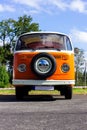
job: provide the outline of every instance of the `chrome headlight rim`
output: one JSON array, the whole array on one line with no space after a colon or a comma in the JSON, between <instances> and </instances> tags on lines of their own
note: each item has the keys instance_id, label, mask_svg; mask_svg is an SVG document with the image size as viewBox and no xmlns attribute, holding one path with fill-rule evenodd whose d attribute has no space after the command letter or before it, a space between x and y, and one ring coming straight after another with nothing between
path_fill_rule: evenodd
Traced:
<instances>
[{"instance_id":1,"label":"chrome headlight rim","mask_svg":"<svg viewBox=\"0 0 87 130\"><path fill-rule=\"evenodd\" d=\"M26 64L22 63L24 64L19 64L17 69L18 69L19 72L25 72L26 70Z\"/></svg>"},{"instance_id":2,"label":"chrome headlight rim","mask_svg":"<svg viewBox=\"0 0 87 130\"><path fill-rule=\"evenodd\" d=\"M67 63L63 63L65 64L62 64L61 68L62 72L66 73L69 72L70 68L70 67Z\"/></svg>"}]
</instances>

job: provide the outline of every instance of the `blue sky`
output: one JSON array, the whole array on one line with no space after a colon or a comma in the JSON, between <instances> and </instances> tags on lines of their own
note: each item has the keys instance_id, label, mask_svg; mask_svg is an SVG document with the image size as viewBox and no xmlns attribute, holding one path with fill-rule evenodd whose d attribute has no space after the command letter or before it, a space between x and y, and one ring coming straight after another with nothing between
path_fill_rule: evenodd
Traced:
<instances>
[{"instance_id":1,"label":"blue sky","mask_svg":"<svg viewBox=\"0 0 87 130\"><path fill-rule=\"evenodd\" d=\"M10 0L0 0L0 21L6 19L11 18L16 19L20 16L23 16L24 14L29 15L33 18L33 22L39 23L40 29L44 31L48 31L59 32L64 33L70 36L74 47L77 47L86 51L87 51L87 0Z\"/></svg>"}]
</instances>

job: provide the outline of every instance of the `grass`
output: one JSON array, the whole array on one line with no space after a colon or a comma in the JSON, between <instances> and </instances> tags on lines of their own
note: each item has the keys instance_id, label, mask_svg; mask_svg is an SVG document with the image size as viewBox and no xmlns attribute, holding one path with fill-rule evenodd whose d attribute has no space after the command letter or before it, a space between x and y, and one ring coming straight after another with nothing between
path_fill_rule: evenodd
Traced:
<instances>
[{"instance_id":1,"label":"grass","mask_svg":"<svg viewBox=\"0 0 87 130\"><path fill-rule=\"evenodd\" d=\"M60 92L56 90L52 91L33 91L33 90L28 93L31 95L46 95L44 94L49 95L59 95L60 93ZM15 89L0 89L0 95L15 95ZM87 94L87 88L73 88L73 94Z\"/></svg>"},{"instance_id":2,"label":"grass","mask_svg":"<svg viewBox=\"0 0 87 130\"><path fill-rule=\"evenodd\" d=\"M15 90L13 89L0 89L0 95L15 95Z\"/></svg>"},{"instance_id":3,"label":"grass","mask_svg":"<svg viewBox=\"0 0 87 130\"><path fill-rule=\"evenodd\" d=\"M73 88L73 94L87 94L87 88Z\"/></svg>"}]
</instances>

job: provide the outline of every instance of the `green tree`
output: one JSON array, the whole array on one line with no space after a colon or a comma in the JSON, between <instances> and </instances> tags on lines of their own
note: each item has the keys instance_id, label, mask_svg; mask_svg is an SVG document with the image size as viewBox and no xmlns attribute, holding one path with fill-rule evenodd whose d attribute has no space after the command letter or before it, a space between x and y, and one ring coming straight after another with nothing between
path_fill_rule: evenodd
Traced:
<instances>
[{"instance_id":1,"label":"green tree","mask_svg":"<svg viewBox=\"0 0 87 130\"><path fill-rule=\"evenodd\" d=\"M0 38L2 41L4 47L5 45L5 41L7 37L7 29L8 31L7 27L8 29L8 25L7 21L3 20L0 22Z\"/></svg>"},{"instance_id":2,"label":"green tree","mask_svg":"<svg viewBox=\"0 0 87 130\"><path fill-rule=\"evenodd\" d=\"M3 64L1 67L0 65L0 87L3 87L9 83L9 76L6 70L6 68Z\"/></svg>"},{"instance_id":3,"label":"green tree","mask_svg":"<svg viewBox=\"0 0 87 130\"><path fill-rule=\"evenodd\" d=\"M15 25L16 21L12 19L8 19L7 21L8 25L6 26L8 26L7 30L8 44L10 44L11 51L13 48L15 39L16 39L15 29Z\"/></svg>"},{"instance_id":4,"label":"green tree","mask_svg":"<svg viewBox=\"0 0 87 130\"><path fill-rule=\"evenodd\" d=\"M15 20L9 19L7 20L2 20L0 23L0 40L2 41L3 45L4 46L0 47L0 63L2 64L6 64L7 60L8 62L8 58L11 54L12 56L11 52L12 44L15 37L14 28L14 26Z\"/></svg>"},{"instance_id":5,"label":"green tree","mask_svg":"<svg viewBox=\"0 0 87 130\"><path fill-rule=\"evenodd\" d=\"M20 36L18 35L28 32L35 31L39 31L39 24L37 23L32 22L32 20L33 20L31 16L24 15L24 16L18 18L18 21L16 21L15 26L15 32L16 36Z\"/></svg>"},{"instance_id":6,"label":"green tree","mask_svg":"<svg viewBox=\"0 0 87 130\"><path fill-rule=\"evenodd\" d=\"M13 55L10 51L10 46L11 45L7 44L6 45L2 47L1 45L0 48L0 65L4 65L3 64L5 65L7 62L11 62L12 64L12 59Z\"/></svg>"},{"instance_id":7,"label":"green tree","mask_svg":"<svg viewBox=\"0 0 87 130\"><path fill-rule=\"evenodd\" d=\"M2 64L5 59L3 55L4 53L3 47L0 47L0 64L1 66L1 62Z\"/></svg>"},{"instance_id":8,"label":"green tree","mask_svg":"<svg viewBox=\"0 0 87 130\"><path fill-rule=\"evenodd\" d=\"M82 49L76 48L74 49L75 55L75 61L76 75L76 79L75 77L76 81L76 85L80 85L83 84L83 72L84 58L84 51Z\"/></svg>"}]
</instances>

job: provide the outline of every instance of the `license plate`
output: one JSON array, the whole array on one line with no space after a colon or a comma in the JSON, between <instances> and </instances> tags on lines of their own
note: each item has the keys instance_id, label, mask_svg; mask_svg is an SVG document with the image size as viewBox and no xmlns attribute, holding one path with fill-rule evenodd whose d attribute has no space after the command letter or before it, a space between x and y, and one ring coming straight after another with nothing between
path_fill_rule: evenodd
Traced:
<instances>
[{"instance_id":1,"label":"license plate","mask_svg":"<svg viewBox=\"0 0 87 130\"><path fill-rule=\"evenodd\" d=\"M35 86L35 90L54 90L54 86Z\"/></svg>"}]
</instances>

